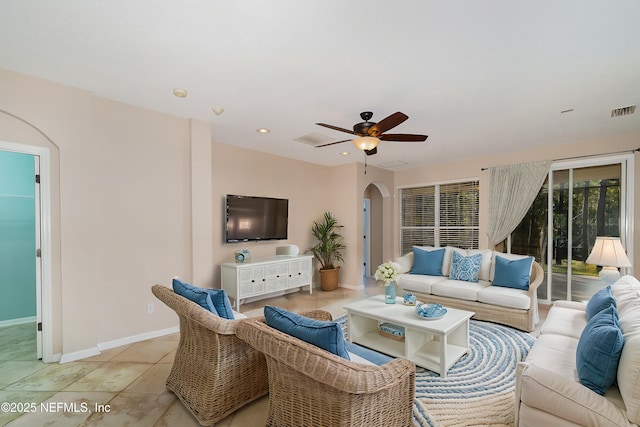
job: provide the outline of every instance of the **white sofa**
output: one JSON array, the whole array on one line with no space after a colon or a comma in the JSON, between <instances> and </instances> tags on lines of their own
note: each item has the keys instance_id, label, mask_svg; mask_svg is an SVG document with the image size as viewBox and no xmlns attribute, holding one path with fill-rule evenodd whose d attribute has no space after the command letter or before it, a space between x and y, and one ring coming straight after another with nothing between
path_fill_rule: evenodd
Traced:
<instances>
[{"instance_id":1,"label":"white sofa","mask_svg":"<svg viewBox=\"0 0 640 427\"><path fill-rule=\"evenodd\" d=\"M529 332L533 330L538 322L537 289L543 278L543 270L537 262L532 261L529 276L528 289L518 289L501 286L493 286L496 269L496 256L511 261L516 261L532 257L496 252L489 250L467 250L451 247L439 248L425 246L415 247L413 251L395 260L401 265L401 274L398 282L402 294L412 292L422 303L438 303L446 306L475 312L474 318L507 325ZM451 274L454 252L466 257L481 254L482 260L479 267L477 283L451 279ZM415 274L414 261L414 253L417 249L431 251L445 249L442 264L441 275Z\"/></svg>"},{"instance_id":2,"label":"white sofa","mask_svg":"<svg viewBox=\"0 0 640 427\"><path fill-rule=\"evenodd\" d=\"M518 365L516 380L516 426L634 426L640 424L640 282L632 276L624 276L610 287L617 306L618 323L624 342L617 367L613 374L616 381L601 395L581 383L576 356L581 347L579 343L587 324L587 304L578 302L558 301L551 308L541 329L541 333L525 361Z\"/></svg>"}]
</instances>

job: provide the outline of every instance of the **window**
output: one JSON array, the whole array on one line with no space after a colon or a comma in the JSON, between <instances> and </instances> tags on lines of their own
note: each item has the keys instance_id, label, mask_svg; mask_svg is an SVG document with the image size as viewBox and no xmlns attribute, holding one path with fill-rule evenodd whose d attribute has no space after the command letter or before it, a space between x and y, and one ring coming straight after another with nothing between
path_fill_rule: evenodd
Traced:
<instances>
[{"instance_id":1,"label":"window","mask_svg":"<svg viewBox=\"0 0 640 427\"><path fill-rule=\"evenodd\" d=\"M479 217L478 213L479 191L479 180L401 189L400 194L401 201L400 242L402 254L410 252L413 246L453 246L466 249L477 249L479 244Z\"/></svg>"}]
</instances>

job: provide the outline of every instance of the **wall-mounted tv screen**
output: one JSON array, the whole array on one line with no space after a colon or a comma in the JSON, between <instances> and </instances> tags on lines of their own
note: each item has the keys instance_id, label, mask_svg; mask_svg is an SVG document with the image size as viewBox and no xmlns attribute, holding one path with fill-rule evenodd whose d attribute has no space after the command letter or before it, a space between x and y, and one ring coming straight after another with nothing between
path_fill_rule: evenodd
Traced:
<instances>
[{"instance_id":1,"label":"wall-mounted tv screen","mask_svg":"<svg viewBox=\"0 0 640 427\"><path fill-rule=\"evenodd\" d=\"M226 242L230 243L235 242L287 239L288 223L288 199L232 195L226 195Z\"/></svg>"}]
</instances>

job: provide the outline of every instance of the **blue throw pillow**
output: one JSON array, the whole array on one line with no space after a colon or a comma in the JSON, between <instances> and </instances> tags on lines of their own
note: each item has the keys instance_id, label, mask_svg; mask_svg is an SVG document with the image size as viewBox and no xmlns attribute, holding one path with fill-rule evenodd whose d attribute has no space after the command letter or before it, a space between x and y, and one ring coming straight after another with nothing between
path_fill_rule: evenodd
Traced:
<instances>
[{"instance_id":1,"label":"blue throw pillow","mask_svg":"<svg viewBox=\"0 0 640 427\"><path fill-rule=\"evenodd\" d=\"M385 364L395 359L386 355L370 349L351 342L346 342L346 347L347 351L351 353L361 357L376 365L380 366Z\"/></svg>"},{"instance_id":2,"label":"blue throw pillow","mask_svg":"<svg viewBox=\"0 0 640 427\"><path fill-rule=\"evenodd\" d=\"M342 329L336 322L319 320L308 318L298 314L290 312L281 308L272 306L264 306L264 312L265 320L268 325L280 331L314 345L346 359L350 360L346 347Z\"/></svg>"},{"instance_id":3,"label":"blue throw pillow","mask_svg":"<svg viewBox=\"0 0 640 427\"><path fill-rule=\"evenodd\" d=\"M525 290L529 290L530 277L533 260L533 257L528 257L516 260L512 260L496 255L495 258L495 272L492 284L496 286Z\"/></svg>"},{"instance_id":4,"label":"blue throw pillow","mask_svg":"<svg viewBox=\"0 0 640 427\"><path fill-rule=\"evenodd\" d=\"M444 248L428 251L420 248L414 247L413 250L414 257L412 269L409 274L418 274L436 276L442 276L442 267L445 250Z\"/></svg>"},{"instance_id":5,"label":"blue throw pillow","mask_svg":"<svg viewBox=\"0 0 640 427\"><path fill-rule=\"evenodd\" d=\"M587 324L580 337L576 352L576 366L580 383L602 396L616 379L619 360L624 343L624 337L618 325L618 317L616 308L612 305L596 314Z\"/></svg>"},{"instance_id":6,"label":"blue throw pillow","mask_svg":"<svg viewBox=\"0 0 640 427\"><path fill-rule=\"evenodd\" d=\"M477 283L479 274L480 267L482 260L482 254L477 254L466 257L455 251L453 253L451 270L449 278L453 280L459 280Z\"/></svg>"},{"instance_id":7,"label":"blue throw pillow","mask_svg":"<svg viewBox=\"0 0 640 427\"><path fill-rule=\"evenodd\" d=\"M208 292L204 289L193 286L178 279L174 278L172 283L173 289L175 293L182 296L199 305L203 308L217 315L219 315L214 305Z\"/></svg>"},{"instance_id":8,"label":"blue throw pillow","mask_svg":"<svg viewBox=\"0 0 640 427\"><path fill-rule=\"evenodd\" d=\"M616 302L612 292L611 285L601 289L593 295L586 305L585 313L587 321L588 321L599 312L613 304L616 308Z\"/></svg>"},{"instance_id":9,"label":"blue throw pillow","mask_svg":"<svg viewBox=\"0 0 640 427\"><path fill-rule=\"evenodd\" d=\"M221 289L203 289L210 295L212 303L220 317L232 320L234 319L233 311L232 310L230 301L225 291Z\"/></svg>"}]
</instances>

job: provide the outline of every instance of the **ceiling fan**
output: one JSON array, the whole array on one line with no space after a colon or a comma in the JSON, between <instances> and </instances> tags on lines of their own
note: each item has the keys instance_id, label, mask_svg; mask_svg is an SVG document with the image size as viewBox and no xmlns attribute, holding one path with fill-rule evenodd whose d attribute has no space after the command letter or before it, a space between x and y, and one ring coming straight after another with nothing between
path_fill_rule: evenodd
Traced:
<instances>
[{"instance_id":1,"label":"ceiling fan","mask_svg":"<svg viewBox=\"0 0 640 427\"><path fill-rule=\"evenodd\" d=\"M372 155L377 153L377 145L382 141L417 142L422 142L427 139L428 135L406 134L385 134L385 132L397 126L407 120L408 116L403 113L399 112L394 113L377 123L368 121L373 116L373 112L363 112L359 115L364 121L353 126L353 131L346 129L323 123L315 123L318 125L343 132L349 133L357 136L357 138L338 141L326 144L316 146L316 148L328 146L350 141L352 141L357 148L363 151L368 155Z\"/></svg>"}]
</instances>

